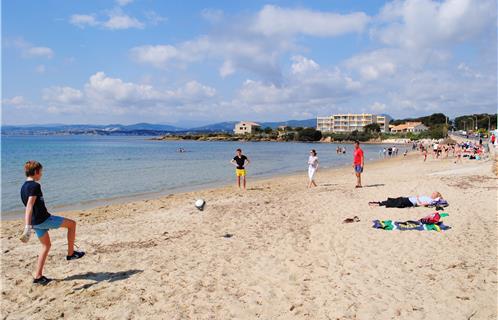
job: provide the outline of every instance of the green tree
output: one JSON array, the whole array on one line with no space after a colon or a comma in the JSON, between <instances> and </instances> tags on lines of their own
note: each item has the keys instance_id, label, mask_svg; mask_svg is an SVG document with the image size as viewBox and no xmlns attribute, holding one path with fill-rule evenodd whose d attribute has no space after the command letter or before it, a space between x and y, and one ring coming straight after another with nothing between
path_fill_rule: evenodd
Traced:
<instances>
[{"instance_id":1,"label":"green tree","mask_svg":"<svg viewBox=\"0 0 498 320\"><path fill-rule=\"evenodd\" d=\"M367 133L379 133L381 130L380 125L377 123L372 123L365 126L364 127L364 131Z\"/></svg>"},{"instance_id":2,"label":"green tree","mask_svg":"<svg viewBox=\"0 0 498 320\"><path fill-rule=\"evenodd\" d=\"M319 131L313 128L305 128L299 131L298 132L298 140L301 141L318 141L322 138L322 134L321 131Z\"/></svg>"},{"instance_id":3,"label":"green tree","mask_svg":"<svg viewBox=\"0 0 498 320\"><path fill-rule=\"evenodd\" d=\"M267 127L265 128L264 129L264 133L269 134L271 134L273 130L271 127Z\"/></svg>"}]
</instances>

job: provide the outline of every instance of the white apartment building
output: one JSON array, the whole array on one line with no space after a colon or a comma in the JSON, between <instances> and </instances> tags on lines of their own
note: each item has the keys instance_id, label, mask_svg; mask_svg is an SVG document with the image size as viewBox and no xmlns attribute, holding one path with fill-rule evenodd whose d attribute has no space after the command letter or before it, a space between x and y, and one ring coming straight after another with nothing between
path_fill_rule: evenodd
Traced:
<instances>
[{"instance_id":1,"label":"white apartment building","mask_svg":"<svg viewBox=\"0 0 498 320\"><path fill-rule=\"evenodd\" d=\"M335 132L340 133L342 132L363 131L363 127L369 124L378 123L382 132L389 132L389 122L391 118L387 116L380 116L380 115L361 113L363 114L338 114L330 116L324 117L317 117L317 130L324 132Z\"/></svg>"}]
</instances>

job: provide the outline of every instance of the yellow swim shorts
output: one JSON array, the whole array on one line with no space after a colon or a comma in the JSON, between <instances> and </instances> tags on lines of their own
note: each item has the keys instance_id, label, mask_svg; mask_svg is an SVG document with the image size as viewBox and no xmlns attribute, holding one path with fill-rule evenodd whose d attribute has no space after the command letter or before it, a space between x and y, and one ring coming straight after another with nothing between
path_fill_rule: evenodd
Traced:
<instances>
[{"instance_id":1,"label":"yellow swim shorts","mask_svg":"<svg viewBox=\"0 0 498 320\"><path fill-rule=\"evenodd\" d=\"M246 170L244 169L236 169L236 176L238 177L242 176L246 176Z\"/></svg>"}]
</instances>

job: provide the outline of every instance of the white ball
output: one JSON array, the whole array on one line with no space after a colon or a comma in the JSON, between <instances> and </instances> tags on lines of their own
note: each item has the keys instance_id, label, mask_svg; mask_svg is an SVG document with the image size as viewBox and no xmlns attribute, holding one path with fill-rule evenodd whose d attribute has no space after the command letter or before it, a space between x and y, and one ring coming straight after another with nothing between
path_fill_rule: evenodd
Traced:
<instances>
[{"instance_id":1,"label":"white ball","mask_svg":"<svg viewBox=\"0 0 498 320\"><path fill-rule=\"evenodd\" d=\"M196 208L202 211L205 205L205 201L203 199L200 199L196 200L195 204Z\"/></svg>"}]
</instances>

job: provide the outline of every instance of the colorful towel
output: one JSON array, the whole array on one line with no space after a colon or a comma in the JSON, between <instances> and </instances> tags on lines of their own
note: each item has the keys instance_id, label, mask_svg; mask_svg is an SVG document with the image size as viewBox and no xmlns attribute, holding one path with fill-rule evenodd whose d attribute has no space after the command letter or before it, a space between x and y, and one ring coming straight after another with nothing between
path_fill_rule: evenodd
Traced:
<instances>
[{"instance_id":1,"label":"colorful towel","mask_svg":"<svg viewBox=\"0 0 498 320\"><path fill-rule=\"evenodd\" d=\"M404 231L409 230L428 231L432 230L440 232L440 231L452 228L442 223L444 222L440 222L433 224L425 224L420 221L413 221L411 220L407 221L377 220L373 220L373 228L388 230L397 230Z\"/></svg>"}]
</instances>

